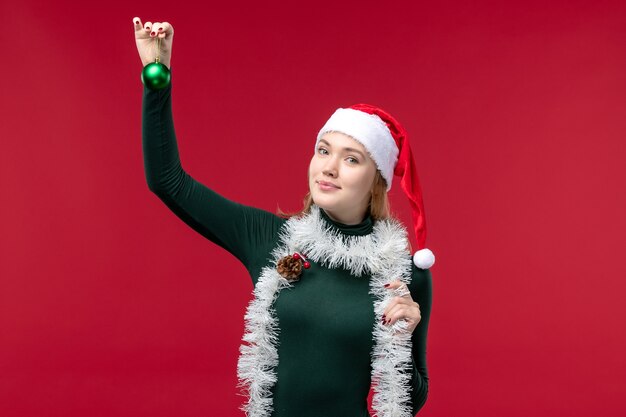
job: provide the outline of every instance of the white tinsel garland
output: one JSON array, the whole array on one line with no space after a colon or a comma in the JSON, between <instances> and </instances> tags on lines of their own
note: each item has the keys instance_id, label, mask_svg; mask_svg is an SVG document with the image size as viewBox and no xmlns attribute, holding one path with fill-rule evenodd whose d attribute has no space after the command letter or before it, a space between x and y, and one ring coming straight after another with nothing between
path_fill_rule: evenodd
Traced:
<instances>
[{"instance_id":1,"label":"white tinsel garland","mask_svg":"<svg viewBox=\"0 0 626 417\"><path fill-rule=\"evenodd\" d=\"M374 344L372 354L372 380L374 387L372 407L377 417L411 417L411 410L409 405L412 373L411 346L411 335L407 330L408 323L404 320L399 320L391 326L386 326L381 323L382 314L390 301L397 293L383 286L396 278L408 285L411 278L411 257L407 247L407 233L404 227L394 219L379 220L375 222L372 233L364 236L346 236L331 228L321 217L318 206L312 205L310 213L299 218L293 217L286 221L279 233L279 243L272 253L272 263L263 268L254 290L254 298L249 304L245 317L245 331L238 364L239 383L248 399L241 409L250 417L269 417L273 410L271 390L276 381L276 367L278 363L277 345L279 330L273 304L282 288L293 286L277 272L276 266L279 259L295 252L306 253L307 258L327 268L344 268L357 277L370 273L369 292L375 297L374 308L376 318L373 331Z\"/></svg>"}]
</instances>

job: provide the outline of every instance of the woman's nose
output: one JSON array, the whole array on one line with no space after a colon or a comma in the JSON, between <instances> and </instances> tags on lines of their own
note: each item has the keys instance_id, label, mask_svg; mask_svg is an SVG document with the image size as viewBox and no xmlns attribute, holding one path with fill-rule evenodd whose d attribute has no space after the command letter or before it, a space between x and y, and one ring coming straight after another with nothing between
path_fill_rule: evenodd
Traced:
<instances>
[{"instance_id":1,"label":"woman's nose","mask_svg":"<svg viewBox=\"0 0 626 417\"><path fill-rule=\"evenodd\" d=\"M325 164L323 168L323 174L335 177L337 176L337 166L338 162L337 162L336 158L332 157L327 159Z\"/></svg>"}]
</instances>

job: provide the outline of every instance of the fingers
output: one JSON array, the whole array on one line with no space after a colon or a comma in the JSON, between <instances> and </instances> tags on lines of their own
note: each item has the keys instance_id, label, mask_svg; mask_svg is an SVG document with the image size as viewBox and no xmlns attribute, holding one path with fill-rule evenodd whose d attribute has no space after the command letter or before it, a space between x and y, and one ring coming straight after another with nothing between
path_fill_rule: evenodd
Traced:
<instances>
[{"instance_id":1,"label":"fingers","mask_svg":"<svg viewBox=\"0 0 626 417\"><path fill-rule=\"evenodd\" d=\"M151 36L152 37L158 37L162 39L166 37L165 24L167 23L155 22L152 27Z\"/></svg>"},{"instance_id":2,"label":"fingers","mask_svg":"<svg viewBox=\"0 0 626 417\"><path fill-rule=\"evenodd\" d=\"M413 298L408 297L394 296L390 301L385 310L385 313L390 311L394 306L399 305L409 305L409 306L413 305L418 307L419 309L419 304L416 302L411 299Z\"/></svg>"},{"instance_id":3,"label":"fingers","mask_svg":"<svg viewBox=\"0 0 626 417\"><path fill-rule=\"evenodd\" d=\"M394 323L403 318L411 318L419 322L420 318L419 304L413 301L409 290L407 284L399 280L395 280L385 285L385 287L392 293L389 295L395 295L389 302L384 312L382 323L386 325L389 324L393 325Z\"/></svg>"},{"instance_id":4,"label":"fingers","mask_svg":"<svg viewBox=\"0 0 626 417\"><path fill-rule=\"evenodd\" d=\"M394 296L388 303L384 311L382 318L382 325L389 326L394 329L394 335L397 332L411 334L421 320L421 314L419 304L413 300L407 285L399 280L396 280L384 286L391 291Z\"/></svg>"},{"instance_id":5,"label":"fingers","mask_svg":"<svg viewBox=\"0 0 626 417\"><path fill-rule=\"evenodd\" d=\"M383 324L387 324L391 322L393 318L396 318L395 314L405 306L401 303L402 299L397 297L396 296L389 304L385 310L383 315L384 319L384 320Z\"/></svg>"},{"instance_id":6,"label":"fingers","mask_svg":"<svg viewBox=\"0 0 626 417\"><path fill-rule=\"evenodd\" d=\"M143 23L139 17L134 17L133 22L135 34L135 39L145 39L150 38L150 34L152 23L150 22Z\"/></svg>"},{"instance_id":7,"label":"fingers","mask_svg":"<svg viewBox=\"0 0 626 417\"><path fill-rule=\"evenodd\" d=\"M162 39L167 38L165 37L169 38L173 36L173 29L172 25L167 22L155 22L152 27L152 32L156 34L155 35Z\"/></svg>"},{"instance_id":8,"label":"fingers","mask_svg":"<svg viewBox=\"0 0 626 417\"><path fill-rule=\"evenodd\" d=\"M388 323L391 324L400 319L407 316L407 313L410 311L409 306L402 304L396 304L387 312L385 314Z\"/></svg>"},{"instance_id":9,"label":"fingers","mask_svg":"<svg viewBox=\"0 0 626 417\"><path fill-rule=\"evenodd\" d=\"M393 325L398 321L403 319L410 321L412 329L421 321L421 313L417 304L418 303L412 303L412 305L402 304L398 303L392 307L384 315L385 319L383 322L384 325Z\"/></svg>"},{"instance_id":10,"label":"fingers","mask_svg":"<svg viewBox=\"0 0 626 417\"><path fill-rule=\"evenodd\" d=\"M392 291L393 294L398 296L405 297L409 297L410 299L410 292L407 285L399 280L395 280L385 285L386 288Z\"/></svg>"},{"instance_id":11,"label":"fingers","mask_svg":"<svg viewBox=\"0 0 626 417\"><path fill-rule=\"evenodd\" d=\"M408 292L408 288L404 283L397 279L393 281L384 285L390 291L392 295L401 296L406 295Z\"/></svg>"},{"instance_id":12,"label":"fingers","mask_svg":"<svg viewBox=\"0 0 626 417\"><path fill-rule=\"evenodd\" d=\"M166 38L171 38L174 33L173 26L168 22L146 22L143 25L139 17L133 17L133 23L135 32L142 31L150 37L158 37L162 39Z\"/></svg>"},{"instance_id":13,"label":"fingers","mask_svg":"<svg viewBox=\"0 0 626 417\"><path fill-rule=\"evenodd\" d=\"M385 284L385 287L390 289L394 289L399 287L402 283L400 280L396 279L397 280L392 281L387 284Z\"/></svg>"}]
</instances>

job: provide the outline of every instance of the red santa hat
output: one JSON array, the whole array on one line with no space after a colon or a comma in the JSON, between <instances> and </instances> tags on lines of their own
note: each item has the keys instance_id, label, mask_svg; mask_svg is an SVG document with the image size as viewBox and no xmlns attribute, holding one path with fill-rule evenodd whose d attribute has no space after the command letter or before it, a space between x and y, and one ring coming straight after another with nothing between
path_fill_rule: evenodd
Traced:
<instances>
[{"instance_id":1,"label":"red santa hat","mask_svg":"<svg viewBox=\"0 0 626 417\"><path fill-rule=\"evenodd\" d=\"M413 256L413 260L416 266L422 269L428 269L434 264L435 260L434 254L425 247L426 233L426 228L422 194L415 165L406 132L399 122L388 113L377 107L367 104L356 104L346 108L338 108L318 133L315 150L323 134L330 131L337 131L350 136L361 143L371 155L387 184L387 192L391 189L394 175L401 177L400 184L410 203L412 217L415 234L417 239L418 249Z\"/></svg>"}]
</instances>

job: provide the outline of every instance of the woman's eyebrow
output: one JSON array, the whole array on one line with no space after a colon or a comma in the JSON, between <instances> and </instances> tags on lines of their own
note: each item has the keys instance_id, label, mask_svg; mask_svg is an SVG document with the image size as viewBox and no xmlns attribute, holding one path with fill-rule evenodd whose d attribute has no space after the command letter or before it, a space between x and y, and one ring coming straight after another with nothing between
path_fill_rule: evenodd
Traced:
<instances>
[{"instance_id":1,"label":"woman's eyebrow","mask_svg":"<svg viewBox=\"0 0 626 417\"><path fill-rule=\"evenodd\" d=\"M353 152L357 153L361 155L361 157L365 159L365 155L360 151L354 148L349 147L345 147L344 150L349 152ZM324 139L320 139L319 143L320 142L322 142L324 143L328 146L332 147L332 146L329 142Z\"/></svg>"}]
</instances>

